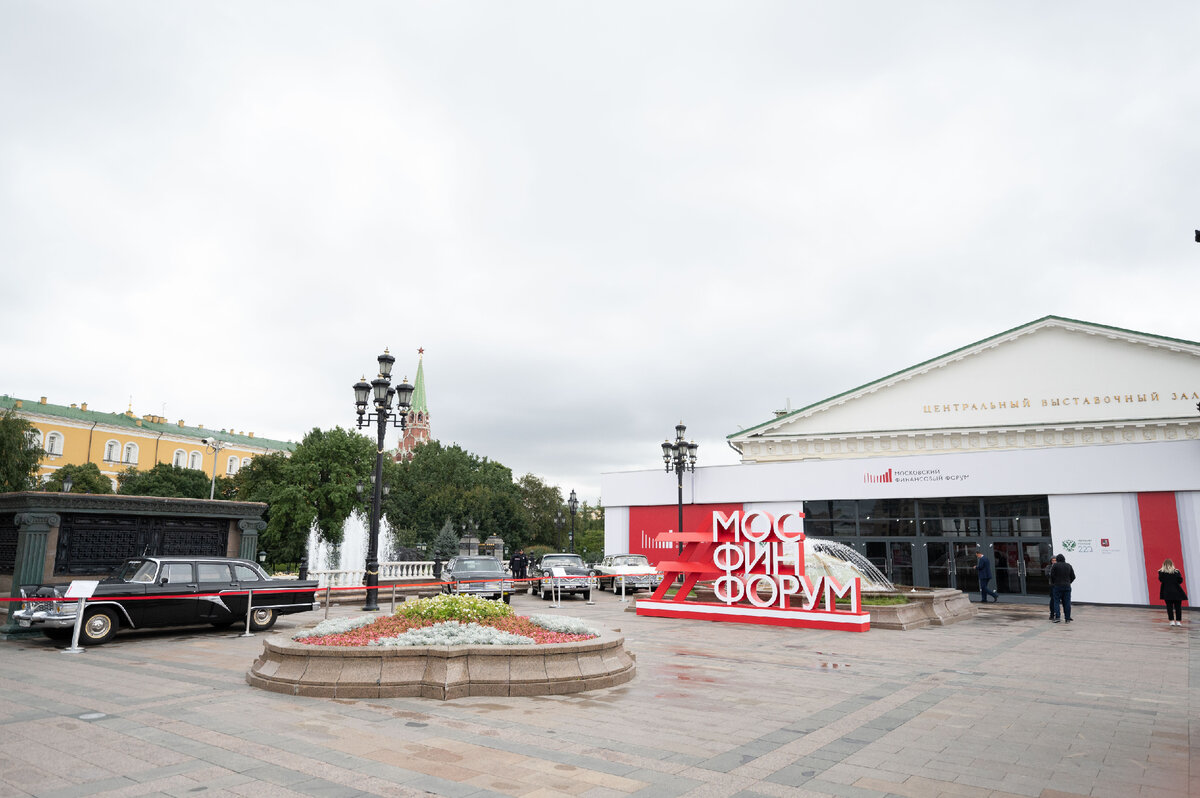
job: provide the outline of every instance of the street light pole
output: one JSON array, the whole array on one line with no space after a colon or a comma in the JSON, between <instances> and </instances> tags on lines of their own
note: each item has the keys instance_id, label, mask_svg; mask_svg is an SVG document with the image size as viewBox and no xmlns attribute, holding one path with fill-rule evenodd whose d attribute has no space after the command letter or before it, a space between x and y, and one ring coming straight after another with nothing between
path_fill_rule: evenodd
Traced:
<instances>
[{"instance_id":1,"label":"street light pole","mask_svg":"<svg viewBox=\"0 0 1200 798\"><path fill-rule=\"evenodd\" d=\"M354 385L355 399L357 410L357 428L361 429L374 421L376 425L377 447L374 469L372 507L370 518L369 537L365 576L366 596L363 611L377 611L378 577L378 547L383 481L382 474L385 436L388 423L404 431L414 388L405 380L393 388L391 384L391 373L395 358L386 351L378 357L379 375L368 384L364 378ZM367 402L373 397L374 413L366 413ZM392 409L393 398L396 404L396 411Z\"/></svg>"},{"instance_id":2,"label":"street light pole","mask_svg":"<svg viewBox=\"0 0 1200 798\"><path fill-rule=\"evenodd\" d=\"M210 500L214 499L215 491L215 479L219 452L226 447L226 443L215 438L209 437L202 439L202 443L213 452L213 462L212 475L210 487Z\"/></svg>"},{"instance_id":3,"label":"street light pole","mask_svg":"<svg viewBox=\"0 0 1200 798\"><path fill-rule=\"evenodd\" d=\"M695 442L689 442L684 439L686 428L682 421L676 427L676 437L674 442L665 439L661 446L666 472L674 470L677 474L678 490L678 519L677 534L683 534L683 475L685 471L695 471L698 446ZM682 553L683 545L681 541L677 545L678 554Z\"/></svg>"},{"instance_id":4,"label":"street light pole","mask_svg":"<svg viewBox=\"0 0 1200 798\"><path fill-rule=\"evenodd\" d=\"M565 519L560 509L554 519L554 523L556 528L556 534L555 543L556 547L561 548L561 533L565 524Z\"/></svg>"},{"instance_id":5,"label":"street light pole","mask_svg":"<svg viewBox=\"0 0 1200 798\"><path fill-rule=\"evenodd\" d=\"M574 554L575 518L579 504L577 499L575 490L572 490L569 497L568 506L571 518L571 524L569 540L569 552Z\"/></svg>"}]
</instances>

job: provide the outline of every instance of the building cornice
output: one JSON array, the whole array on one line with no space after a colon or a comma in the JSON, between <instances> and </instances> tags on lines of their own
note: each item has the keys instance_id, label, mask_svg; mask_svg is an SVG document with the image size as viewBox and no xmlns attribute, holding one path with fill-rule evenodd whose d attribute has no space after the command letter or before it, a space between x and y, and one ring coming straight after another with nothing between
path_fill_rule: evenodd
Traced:
<instances>
[{"instance_id":1,"label":"building cornice","mask_svg":"<svg viewBox=\"0 0 1200 798\"><path fill-rule=\"evenodd\" d=\"M98 512L143 515L198 516L258 520L265 514L268 505L264 503L137 496L28 491L0 494L0 512L27 513L31 512L80 513Z\"/></svg>"}]
</instances>

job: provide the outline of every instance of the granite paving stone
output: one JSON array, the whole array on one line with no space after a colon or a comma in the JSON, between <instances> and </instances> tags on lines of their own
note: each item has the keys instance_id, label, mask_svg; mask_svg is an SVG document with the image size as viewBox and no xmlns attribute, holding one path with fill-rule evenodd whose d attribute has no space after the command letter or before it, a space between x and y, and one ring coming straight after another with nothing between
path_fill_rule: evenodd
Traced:
<instances>
[{"instance_id":1,"label":"granite paving stone","mask_svg":"<svg viewBox=\"0 0 1200 798\"><path fill-rule=\"evenodd\" d=\"M556 613L623 630L628 650L637 655L637 677L624 685L564 696L433 699L333 699L290 696L252 689L243 678L267 634L246 639L222 630L123 632L111 644L63 657L60 645L37 637L0 642L0 796L195 795L294 798L301 796L550 796L786 796L790 798L914 798L1136 796L1180 798L1199 792L1200 644L1156 627L1157 609L1080 606L1080 622L1067 629L1045 623L1044 607L1005 601L962 623L907 632L876 630L860 634L638 617L603 592L594 605L568 600L557 611L524 594L513 597L517 612ZM284 635L320 619L322 611L281 619L276 630ZM333 606L331 616L360 614L357 608Z\"/></svg>"}]
</instances>

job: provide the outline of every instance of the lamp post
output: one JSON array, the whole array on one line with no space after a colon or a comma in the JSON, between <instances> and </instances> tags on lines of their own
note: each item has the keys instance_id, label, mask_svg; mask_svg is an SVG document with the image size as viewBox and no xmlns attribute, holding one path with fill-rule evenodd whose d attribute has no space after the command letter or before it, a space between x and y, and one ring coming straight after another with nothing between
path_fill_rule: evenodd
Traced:
<instances>
[{"instance_id":1,"label":"lamp post","mask_svg":"<svg viewBox=\"0 0 1200 798\"><path fill-rule=\"evenodd\" d=\"M676 427L676 437L674 442L665 439L661 446L666 472L674 470L677 474L678 486L678 524L677 533L682 534L683 530L683 475L686 470L694 472L697 458L698 443L688 442L684 439L686 428L682 421ZM677 544L677 553L682 554L682 541Z\"/></svg>"},{"instance_id":2,"label":"lamp post","mask_svg":"<svg viewBox=\"0 0 1200 798\"><path fill-rule=\"evenodd\" d=\"M395 386L391 387L391 372L395 359L386 348L384 353L378 356L379 375L368 384L364 378L354 385L355 400L357 411L357 428L362 429L374 420L377 432L377 450L373 478L373 493L365 574L366 596L364 611L377 611L378 577L378 545L382 492L382 470L385 436L388 422L402 430L406 428L406 418L414 389L406 380ZM374 413L367 413L368 401L373 401ZM393 399L397 408L393 412Z\"/></svg>"},{"instance_id":3,"label":"lamp post","mask_svg":"<svg viewBox=\"0 0 1200 798\"><path fill-rule=\"evenodd\" d=\"M572 490L567 503L571 518L571 525L569 539L569 552L574 554L575 518L579 504L576 496L576 492Z\"/></svg>"},{"instance_id":4,"label":"lamp post","mask_svg":"<svg viewBox=\"0 0 1200 798\"><path fill-rule=\"evenodd\" d=\"M201 442L213 453L213 462L212 475L210 487L210 500L214 499L215 491L215 480L217 465L218 455L221 450L227 446L226 442L211 437L201 438Z\"/></svg>"},{"instance_id":5,"label":"lamp post","mask_svg":"<svg viewBox=\"0 0 1200 798\"><path fill-rule=\"evenodd\" d=\"M67 493L71 492L73 481L69 473L63 477L62 484L62 492Z\"/></svg>"},{"instance_id":6,"label":"lamp post","mask_svg":"<svg viewBox=\"0 0 1200 798\"><path fill-rule=\"evenodd\" d=\"M555 545L561 548L561 534L565 524L565 519L561 510L559 510L554 520L554 524L556 529L556 534Z\"/></svg>"}]
</instances>

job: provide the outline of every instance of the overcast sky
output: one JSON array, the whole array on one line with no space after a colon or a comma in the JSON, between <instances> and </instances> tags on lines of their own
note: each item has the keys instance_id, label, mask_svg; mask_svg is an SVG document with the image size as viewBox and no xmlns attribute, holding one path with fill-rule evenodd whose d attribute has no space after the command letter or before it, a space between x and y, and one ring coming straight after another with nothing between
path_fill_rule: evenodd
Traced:
<instances>
[{"instance_id":1,"label":"overcast sky","mask_svg":"<svg viewBox=\"0 0 1200 798\"><path fill-rule=\"evenodd\" d=\"M661 467L659 442L683 419L705 465L737 462L723 438L787 405L798 408L1048 314L1199 341L1200 193L1200 3L888 2L289 2L5 2L0 9L0 393L105 411L134 411L297 442L309 429L354 423L352 387L386 345L411 380L422 346L434 436L597 501L602 472Z\"/></svg>"}]
</instances>

